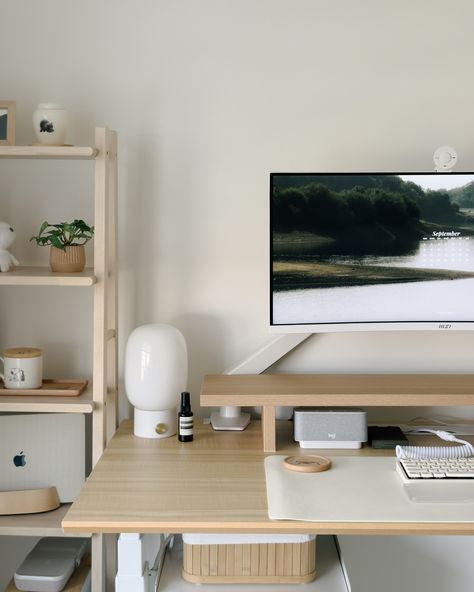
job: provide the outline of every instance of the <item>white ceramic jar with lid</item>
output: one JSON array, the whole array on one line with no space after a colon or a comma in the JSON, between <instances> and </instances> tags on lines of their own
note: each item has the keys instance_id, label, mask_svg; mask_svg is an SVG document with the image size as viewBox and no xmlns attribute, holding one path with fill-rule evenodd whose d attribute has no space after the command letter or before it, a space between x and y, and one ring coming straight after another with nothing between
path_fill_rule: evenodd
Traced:
<instances>
[{"instance_id":1,"label":"white ceramic jar with lid","mask_svg":"<svg viewBox=\"0 0 474 592\"><path fill-rule=\"evenodd\" d=\"M67 112L61 105L53 103L39 103L33 114L33 124L37 142L44 145L65 145L67 127Z\"/></svg>"}]
</instances>

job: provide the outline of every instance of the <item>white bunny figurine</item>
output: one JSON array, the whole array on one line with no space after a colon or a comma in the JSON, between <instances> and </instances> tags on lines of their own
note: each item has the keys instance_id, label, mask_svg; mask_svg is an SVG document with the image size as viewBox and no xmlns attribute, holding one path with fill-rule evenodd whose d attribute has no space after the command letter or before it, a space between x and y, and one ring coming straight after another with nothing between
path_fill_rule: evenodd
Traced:
<instances>
[{"instance_id":1,"label":"white bunny figurine","mask_svg":"<svg viewBox=\"0 0 474 592\"><path fill-rule=\"evenodd\" d=\"M0 272L8 272L12 264L13 265L19 265L18 261L7 249L12 245L16 238L16 233L9 223L5 222L0 222Z\"/></svg>"}]
</instances>

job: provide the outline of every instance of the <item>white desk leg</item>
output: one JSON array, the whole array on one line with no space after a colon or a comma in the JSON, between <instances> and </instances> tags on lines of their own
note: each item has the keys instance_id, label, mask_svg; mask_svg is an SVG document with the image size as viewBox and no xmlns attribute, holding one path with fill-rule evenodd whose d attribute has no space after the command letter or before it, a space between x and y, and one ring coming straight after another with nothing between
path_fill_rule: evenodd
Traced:
<instances>
[{"instance_id":1,"label":"white desk leg","mask_svg":"<svg viewBox=\"0 0 474 592\"><path fill-rule=\"evenodd\" d=\"M146 564L152 566L160 545L160 534L144 535L136 533L121 533L118 539L118 550L117 573L115 580L115 588L116 592L148 592L149 588L150 579L146 572Z\"/></svg>"}]
</instances>

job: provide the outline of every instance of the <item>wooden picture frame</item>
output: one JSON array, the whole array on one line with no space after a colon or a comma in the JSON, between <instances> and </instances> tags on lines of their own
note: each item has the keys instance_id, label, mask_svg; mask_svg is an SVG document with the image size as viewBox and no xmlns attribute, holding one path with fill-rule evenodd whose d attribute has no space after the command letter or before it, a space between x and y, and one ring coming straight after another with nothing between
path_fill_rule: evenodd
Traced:
<instances>
[{"instance_id":1,"label":"wooden picture frame","mask_svg":"<svg viewBox=\"0 0 474 592\"><path fill-rule=\"evenodd\" d=\"M0 145L14 145L15 141L15 122L16 102L14 101L0 100Z\"/></svg>"}]
</instances>

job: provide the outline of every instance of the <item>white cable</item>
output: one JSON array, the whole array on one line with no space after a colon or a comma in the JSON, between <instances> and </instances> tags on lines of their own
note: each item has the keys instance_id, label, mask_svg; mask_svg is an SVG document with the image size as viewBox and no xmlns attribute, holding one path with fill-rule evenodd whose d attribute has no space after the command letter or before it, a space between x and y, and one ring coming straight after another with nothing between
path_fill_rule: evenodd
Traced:
<instances>
[{"instance_id":1,"label":"white cable","mask_svg":"<svg viewBox=\"0 0 474 592\"><path fill-rule=\"evenodd\" d=\"M460 446L447 447L435 446L396 446L396 456L400 459L416 459L429 458L433 459L440 458L457 458L474 456L474 446L467 441L459 439L451 433L445 431L429 430L427 429L423 431L432 433L444 440L454 442L461 444Z\"/></svg>"}]
</instances>

